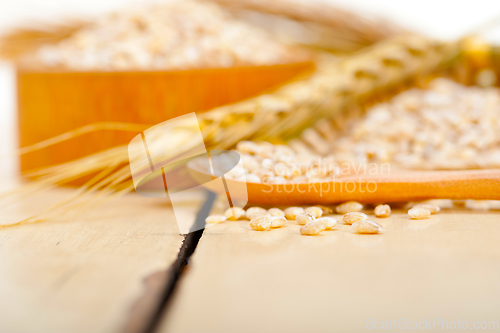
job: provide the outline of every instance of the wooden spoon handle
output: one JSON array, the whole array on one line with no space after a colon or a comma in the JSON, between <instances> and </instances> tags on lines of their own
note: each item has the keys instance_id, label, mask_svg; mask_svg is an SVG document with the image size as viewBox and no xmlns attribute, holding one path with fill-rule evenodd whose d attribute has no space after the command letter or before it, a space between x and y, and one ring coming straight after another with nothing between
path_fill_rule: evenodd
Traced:
<instances>
[{"instance_id":1,"label":"wooden spoon handle","mask_svg":"<svg viewBox=\"0 0 500 333\"><path fill-rule=\"evenodd\" d=\"M352 200L368 203L407 201L412 201L441 198L452 199L485 199L500 200L500 170L496 169L489 170L437 171L404 172L397 174L381 176L350 176L341 178L337 181L325 183L276 185L247 183L249 202L271 205L314 204L329 204Z\"/></svg>"}]
</instances>

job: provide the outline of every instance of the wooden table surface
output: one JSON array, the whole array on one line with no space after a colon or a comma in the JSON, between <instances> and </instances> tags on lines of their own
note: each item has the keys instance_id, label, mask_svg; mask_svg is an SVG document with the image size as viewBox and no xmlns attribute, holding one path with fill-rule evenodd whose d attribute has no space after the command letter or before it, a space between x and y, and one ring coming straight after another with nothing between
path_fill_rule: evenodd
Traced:
<instances>
[{"instance_id":1,"label":"wooden table surface","mask_svg":"<svg viewBox=\"0 0 500 333\"><path fill-rule=\"evenodd\" d=\"M366 329L367 321L428 320L439 318L449 321L500 321L500 212L449 208L427 220L410 220L403 210L396 210L388 219L377 219L386 230L380 235L354 235L350 226L338 224L335 229L314 237L299 235L299 226L291 221L285 228L262 232L251 231L247 221L225 222L207 227L162 317L157 332L168 333L198 332L358 332ZM10 228L0 229L0 332L93 332L141 332L163 289L169 269L176 259L183 240L177 229L171 206L163 199L144 198L132 193L96 209L58 220ZM23 199L2 208L1 224L31 214L68 195L71 189L55 189L36 197ZM196 198L186 198L185 219L193 219L205 197L201 194Z\"/></svg>"},{"instance_id":2,"label":"wooden table surface","mask_svg":"<svg viewBox=\"0 0 500 333\"><path fill-rule=\"evenodd\" d=\"M117 199L94 210L80 212L75 216L63 217L59 220L0 229L0 333L37 332L63 333L138 332L145 324L141 321L148 320L147 314L141 312L154 310L155 303L141 301L143 295L148 295L148 278L159 276L151 287L157 292L166 278L167 272L177 256L184 237L179 234L171 206L163 198L146 198L132 194ZM14 204L3 204L0 223L4 224L40 211L71 193L72 189L56 189L34 197L14 200ZM186 219L194 219L198 206L205 197L200 193L200 197L186 198L186 206L182 213Z\"/></svg>"},{"instance_id":3,"label":"wooden table surface","mask_svg":"<svg viewBox=\"0 0 500 333\"><path fill-rule=\"evenodd\" d=\"M500 215L498 211L475 211L456 209L446 209L426 220L411 220L404 210L396 210L390 218L376 219L385 229L385 233L377 235L354 235L351 226L338 224L332 231L325 231L319 236L301 236L296 222L290 222L285 228L261 232L253 231L246 222L224 222L207 228L193 257L190 270L181 282L171 307L161 326L161 333L231 332L357 332L366 330L370 323L399 320L422 321L438 318L449 321L492 321L500 322Z\"/></svg>"}]
</instances>

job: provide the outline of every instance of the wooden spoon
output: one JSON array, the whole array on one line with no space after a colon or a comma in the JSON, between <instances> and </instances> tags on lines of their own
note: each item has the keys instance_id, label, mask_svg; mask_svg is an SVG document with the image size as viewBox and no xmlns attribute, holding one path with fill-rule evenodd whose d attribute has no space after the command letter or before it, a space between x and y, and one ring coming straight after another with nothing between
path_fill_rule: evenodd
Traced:
<instances>
[{"instance_id":1,"label":"wooden spoon","mask_svg":"<svg viewBox=\"0 0 500 333\"><path fill-rule=\"evenodd\" d=\"M248 202L270 205L330 204L353 200L365 203L376 203L406 201L417 201L431 199L483 199L500 200L500 169L486 169L484 170L437 171L405 171L394 174L373 176L363 175L351 175L340 178L336 181L330 182L303 184L273 184L247 183ZM221 192L207 183L202 185L215 192ZM201 172L195 168L191 168L194 173ZM233 182L240 183L233 180L227 180L228 184Z\"/></svg>"}]
</instances>

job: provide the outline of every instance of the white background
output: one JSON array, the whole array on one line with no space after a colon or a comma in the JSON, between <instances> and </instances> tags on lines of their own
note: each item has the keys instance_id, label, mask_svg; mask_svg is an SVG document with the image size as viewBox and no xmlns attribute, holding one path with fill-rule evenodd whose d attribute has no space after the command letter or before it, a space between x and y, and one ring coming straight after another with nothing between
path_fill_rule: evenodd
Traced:
<instances>
[{"instance_id":1,"label":"white background","mask_svg":"<svg viewBox=\"0 0 500 333\"><path fill-rule=\"evenodd\" d=\"M350 9L387 18L410 29L443 38L456 38L481 25L496 18L500 18L500 0L494 0L368 0L322 0ZM148 2L137 0L0 0L0 32L8 27L20 24L25 24L31 21L42 20L60 19L66 17L91 17L100 13L108 11L126 4ZM319 0L302 0L306 1L321 1Z\"/></svg>"},{"instance_id":2,"label":"white background","mask_svg":"<svg viewBox=\"0 0 500 333\"><path fill-rule=\"evenodd\" d=\"M394 22L411 30L434 37L446 39L454 39L500 18L500 0L476 0L472 1L448 0L330 0L330 2L342 7L371 15L376 15ZM0 0L0 35L11 27L29 24L33 22L44 22L71 17L90 18L104 12L132 3L141 3L146 1L130 0ZM5 176L6 167L12 172L16 170L15 159L2 158L5 152L12 152L16 144L15 139L16 123L15 84L13 67L8 64L0 61L0 168Z\"/></svg>"}]
</instances>

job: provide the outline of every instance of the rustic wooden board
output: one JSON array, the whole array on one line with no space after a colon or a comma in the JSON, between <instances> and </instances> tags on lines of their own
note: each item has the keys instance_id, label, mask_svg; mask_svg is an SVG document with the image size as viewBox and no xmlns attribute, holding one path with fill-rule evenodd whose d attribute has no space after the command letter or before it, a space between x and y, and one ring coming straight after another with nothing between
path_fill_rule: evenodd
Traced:
<instances>
[{"instance_id":1,"label":"rustic wooden board","mask_svg":"<svg viewBox=\"0 0 500 333\"><path fill-rule=\"evenodd\" d=\"M218 332L358 332L366 329L369 317L376 321L421 321L439 319L447 321L469 321L470 326L475 321L500 321L500 215L498 211L473 211L462 209L449 209L427 220L410 220L403 210L396 211L389 219L376 219L386 228L385 233L380 235L356 235L348 225L337 225L333 231L327 231L316 237L299 235L299 225L291 223L285 228L263 232L252 231L247 222L224 222L206 229L191 262L191 267L181 282L170 309L161 326L161 332Z\"/></svg>"},{"instance_id":2,"label":"rustic wooden board","mask_svg":"<svg viewBox=\"0 0 500 333\"><path fill-rule=\"evenodd\" d=\"M0 229L0 332L73 332L135 332L147 322L148 308L157 306L147 299L154 301L154 295L160 293L166 279L168 268L177 257L183 238L178 231L171 206L163 198L146 198L131 194L106 204L95 210L50 222ZM56 189L37 197L18 199L7 207L2 207L1 223L9 222L44 208L71 193L73 189ZM193 220L199 204L203 202L204 196L201 192L199 197L186 198L185 218Z\"/></svg>"}]
</instances>

